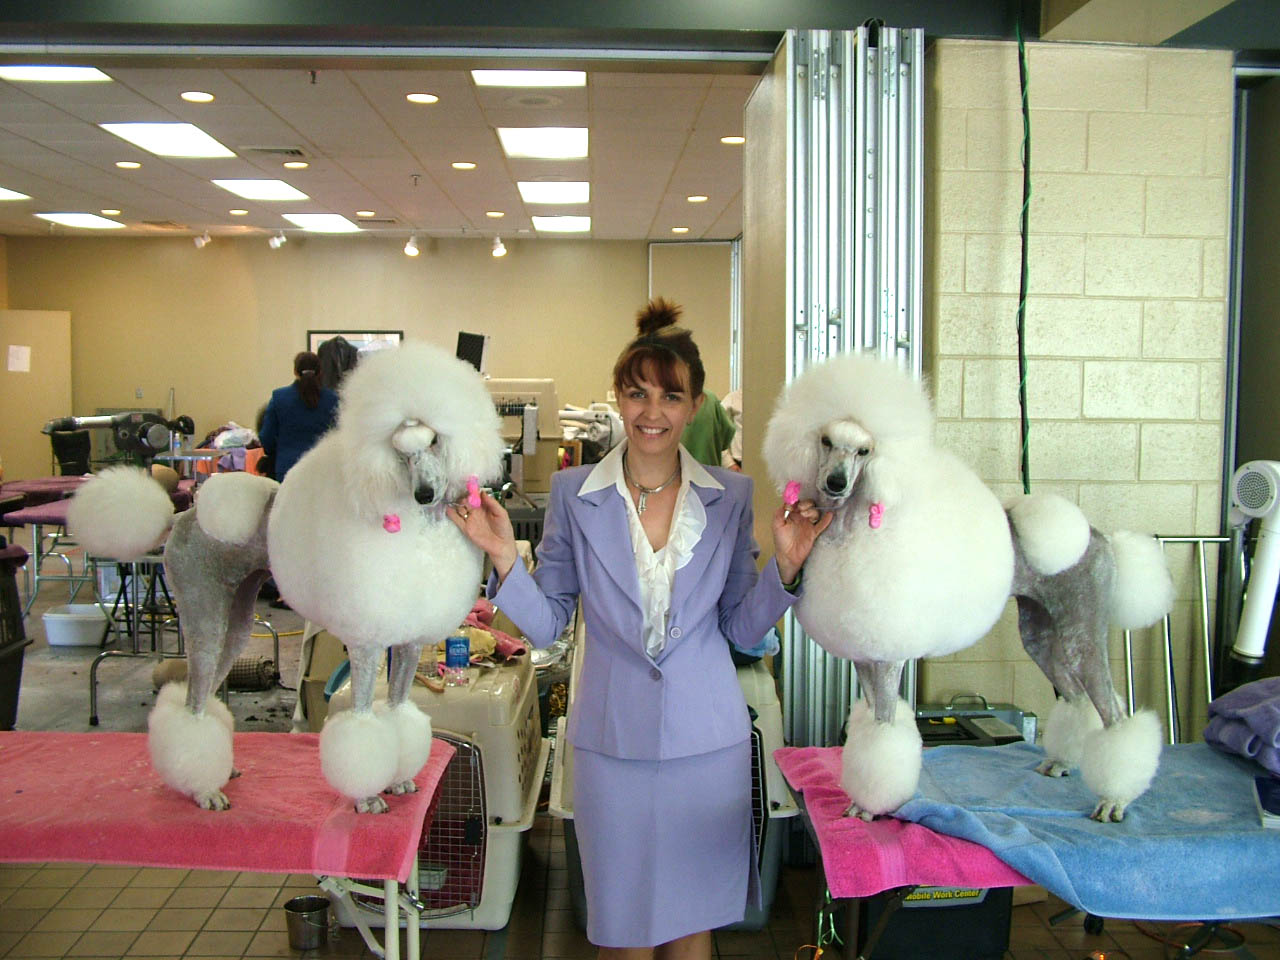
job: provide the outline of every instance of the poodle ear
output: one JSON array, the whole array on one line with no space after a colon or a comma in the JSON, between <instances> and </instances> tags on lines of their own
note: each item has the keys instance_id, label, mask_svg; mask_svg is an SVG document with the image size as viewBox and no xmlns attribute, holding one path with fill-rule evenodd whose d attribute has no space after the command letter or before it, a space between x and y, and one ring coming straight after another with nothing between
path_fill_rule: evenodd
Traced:
<instances>
[{"instance_id":1,"label":"poodle ear","mask_svg":"<svg viewBox=\"0 0 1280 960\"><path fill-rule=\"evenodd\" d=\"M901 497L901 480L904 471L910 468L889 454L877 453L871 458L863 469L863 474L860 485L867 500L889 507L898 503Z\"/></svg>"}]
</instances>

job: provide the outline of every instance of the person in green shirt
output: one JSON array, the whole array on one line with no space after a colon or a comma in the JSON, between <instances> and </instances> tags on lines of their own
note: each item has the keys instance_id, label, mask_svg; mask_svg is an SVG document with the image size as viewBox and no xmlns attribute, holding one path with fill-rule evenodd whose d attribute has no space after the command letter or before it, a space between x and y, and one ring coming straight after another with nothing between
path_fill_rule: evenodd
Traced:
<instances>
[{"instance_id":1,"label":"person in green shirt","mask_svg":"<svg viewBox=\"0 0 1280 960\"><path fill-rule=\"evenodd\" d=\"M681 443L696 460L705 465L722 466L722 453L729 448L737 429L735 423L713 392L703 389L704 402L682 434Z\"/></svg>"}]
</instances>

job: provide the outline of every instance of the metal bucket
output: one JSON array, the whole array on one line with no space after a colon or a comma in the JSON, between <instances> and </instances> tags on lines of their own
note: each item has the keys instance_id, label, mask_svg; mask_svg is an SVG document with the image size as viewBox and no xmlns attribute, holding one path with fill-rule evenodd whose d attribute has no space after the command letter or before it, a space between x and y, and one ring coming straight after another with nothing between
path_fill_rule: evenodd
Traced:
<instances>
[{"instance_id":1,"label":"metal bucket","mask_svg":"<svg viewBox=\"0 0 1280 960\"><path fill-rule=\"evenodd\" d=\"M326 942L328 927L328 914L330 903L327 897L313 895L294 897L284 904L286 914L288 935L290 947L296 950L308 950L317 948Z\"/></svg>"}]
</instances>

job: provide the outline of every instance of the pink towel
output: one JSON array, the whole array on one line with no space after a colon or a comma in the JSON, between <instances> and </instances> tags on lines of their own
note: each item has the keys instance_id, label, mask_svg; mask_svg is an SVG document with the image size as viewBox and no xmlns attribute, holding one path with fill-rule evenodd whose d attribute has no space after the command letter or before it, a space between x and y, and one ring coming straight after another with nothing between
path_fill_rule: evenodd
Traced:
<instances>
[{"instance_id":1,"label":"pink towel","mask_svg":"<svg viewBox=\"0 0 1280 960\"><path fill-rule=\"evenodd\" d=\"M869 822L842 815L851 801L840 785L841 747L787 747L773 752L779 768L793 790L803 793L805 807L818 840L828 889L833 897L863 897L905 885L982 888L1027 885L1031 882L1000 860L986 848L972 842L939 834L925 827L886 817Z\"/></svg>"},{"instance_id":2,"label":"pink towel","mask_svg":"<svg viewBox=\"0 0 1280 960\"><path fill-rule=\"evenodd\" d=\"M309 873L348 877L407 880L428 810L454 747L435 739L427 764L416 778L418 793L387 797L390 812L380 815L355 813L350 800L337 794L321 776L317 734L245 733L234 735L235 762L242 775L223 788L233 807L226 811L206 811L163 784L151 768L145 734L111 733L0 732L0 862L70 862L283 873Z\"/></svg>"}]
</instances>

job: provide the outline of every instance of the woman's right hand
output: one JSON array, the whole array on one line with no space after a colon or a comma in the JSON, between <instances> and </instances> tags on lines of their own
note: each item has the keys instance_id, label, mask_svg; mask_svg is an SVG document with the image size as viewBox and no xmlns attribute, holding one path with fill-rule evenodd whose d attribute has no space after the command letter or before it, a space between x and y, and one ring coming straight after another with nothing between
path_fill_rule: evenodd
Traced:
<instances>
[{"instance_id":1,"label":"woman's right hand","mask_svg":"<svg viewBox=\"0 0 1280 960\"><path fill-rule=\"evenodd\" d=\"M469 540L487 554L492 561L500 581L504 579L518 559L513 528L508 514L498 501L486 491L480 490L481 506L477 508L468 507L465 496L447 507L447 515Z\"/></svg>"}]
</instances>

